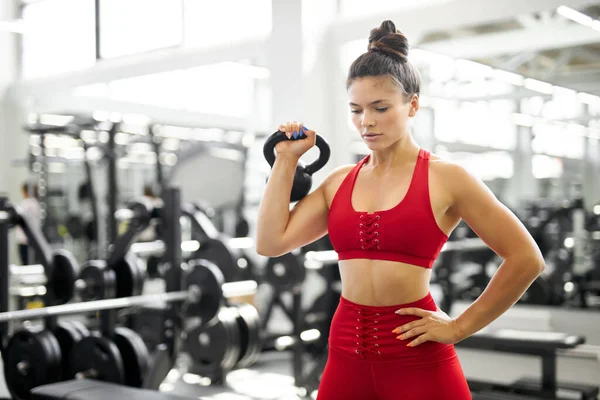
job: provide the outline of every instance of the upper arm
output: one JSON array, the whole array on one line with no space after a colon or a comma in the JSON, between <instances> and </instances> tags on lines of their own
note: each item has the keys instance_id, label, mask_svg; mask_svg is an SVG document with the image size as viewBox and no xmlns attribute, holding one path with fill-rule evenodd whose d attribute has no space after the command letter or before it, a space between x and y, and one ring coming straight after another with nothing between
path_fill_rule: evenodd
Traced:
<instances>
[{"instance_id":1,"label":"upper arm","mask_svg":"<svg viewBox=\"0 0 600 400\"><path fill-rule=\"evenodd\" d=\"M504 259L511 257L529 257L543 260L540 250L528 231L518 218L503 204L499 201L491 191L481 180L470 173L463 167L456 164L448 163L444 167L445 181L452 184L448 188L452 197L452 204L449 210L466 222L481 239L497 254Z\"/></svg>"},{"instance_id":2,"label":"upper arm","mask_svg":"<svg viewBox=\"0 0 600 400\"><path fill-rule=\"evenodd\" d=\"M337 189L349 170L348 166L344 166L336 169L330 173L316 189L304 198L295 204L290 213L290 217L281 242L283 247L282 252L285 253L311 243L324 236L328 230L328 217L329 207L327 199L330 192Z\"/></svg>"}]
</instances>

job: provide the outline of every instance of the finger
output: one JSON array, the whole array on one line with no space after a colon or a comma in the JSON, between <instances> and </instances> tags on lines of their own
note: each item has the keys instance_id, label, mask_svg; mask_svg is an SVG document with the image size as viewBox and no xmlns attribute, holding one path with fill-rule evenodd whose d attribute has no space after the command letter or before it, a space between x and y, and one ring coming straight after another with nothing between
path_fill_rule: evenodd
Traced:
<instances>
[{"instance_id":1,"label":"finger","mask_svg":"<svg viewBox=\"0 0 600 400\"><path fill-rule=\"evenodd\" d=\"M279 131L281 132L285 132L286 128L284 124L280 124L278 128Z\"/></svg>"},{"instance_id":2,"label":"finger","mask_svg":"<svg viewBox=\"0 0 600 400\"><path fill-rule=\"evenodd\" d=\"M428 316L431 312L420 308L408 307L410 308L405 308L397 310L396 313L400 315L414 315L422 317Z\"/></svg>"},{"instance_id":3,"label":"finger","mask_svg":"<svg viewBox=\"0 0 600 400\"><path fill-rule=\"evenodd\" d=\"M303 132L306 138L310 139L311 141L314 140L316 133L314 130L308 128L304 125L301 127L303 128Z\"/></svg>"},{"instance_id":4,"label":"finger","mask_svg":"<svg viewBox=\"0 0 600 400\"><path fill-rule=\"evenodd\" d=\"M402 326L398 327L391 332L395 333L400 334L416 327L422 326L426 324L426 320L420 319L406 324Z\"/></svg>"},{"instance_id":5,"label":"finger","mask_svg":"<svg viewBox=\"0 0 600 400\"><path fill-rule=\"evenodd\" d=\"M298 138L302 138L300 139L306 138L305 127L303 122L301 120L299 123L298 134Z\"/></svg>"},{"instance_id":6,"label":"finger","mask_svg":"<svg viewBox=\"0 0 600 400\"><path fill-rule=\"evenodd\" d=\"M285 127L285 131L286 135L290 140L293 131L292 130L292 123L290 122L286 122Z\"/></svg>"},{"instance_id":7,"label":"finger","mask_svg":"<svg viewBox=\"0 0 600 400\"><path fill-rule=\"evenodd\" d=\"M291 138L293 139L297 139L298 135L299 127L298 121L293 121L293 123L291 125L291 134L292 134Z\"/></svg>"},{"instance_id":8,"label":"finger","mask_svg":"<svg viewBox=\"0 0 600 400\"><path fill-rule=\"evenodd\" d=\"M415 347L430 340L429 334L426 333L421 335L407 345L409 347Z\"/></svg>"},{"instance_id":9,"label":"finger","mask_svg":"<svg viewBox=\"0 0 600 400\"><path fill-rule=\"evenodd\" d=\"M419 327L417 327L409 330L403 334L396 337L396 339L404 340L409 339L416 336L421 335L427 332L427 327L423 326Z\"/></svg>"}]
</instances>

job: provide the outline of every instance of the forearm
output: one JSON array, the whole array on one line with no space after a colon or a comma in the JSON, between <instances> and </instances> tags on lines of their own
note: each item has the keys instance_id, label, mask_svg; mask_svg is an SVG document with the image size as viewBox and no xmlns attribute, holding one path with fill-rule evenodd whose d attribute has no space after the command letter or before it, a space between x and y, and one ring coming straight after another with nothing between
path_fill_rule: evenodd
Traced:
<instances>
[{"instance_id":1,"label":"forearm","mask_svg":"<svg viewBox=\"0 0 600 400\"><path fill-rule=\"evenodd\" d=\"M293 179L298 159L292 156L285 156L281 155L277 157L268 180L258 212L256 246L259 253L266 252L275 247L278 241L282 238L288 224L290 216L290 196L293 183Z\"/></svg>"},{"instance_id":2,"label":"forearm","mask_svg":"<svg viewBox=\"0 0 600 400\"><path fill-rule=\"evenodd\" d=\"M460 340L467 338L491 323L503 314L519 300L527 289L543 270L543 260L533 256L506 259L499 268L484 291L477 300L472 303L456 320L457 326L460 333Z\"/></svg>"}]
</instances>

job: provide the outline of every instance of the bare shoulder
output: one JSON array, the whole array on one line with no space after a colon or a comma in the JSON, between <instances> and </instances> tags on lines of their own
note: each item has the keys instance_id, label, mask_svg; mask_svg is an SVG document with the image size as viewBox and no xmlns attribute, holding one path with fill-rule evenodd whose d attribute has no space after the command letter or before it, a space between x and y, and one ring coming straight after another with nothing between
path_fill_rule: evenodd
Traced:
<instances>
[{"instance_id":1,"label":"bare shoulder","mask_svg":"<svg viewBox=\"0 0 600 400\"><path fill-rule=\"evenodd\" d=\"M456 162L437 155L432 153L430 160L430 171L435 179L445 183L450 187L456 187L459 182L467 183L467 181L478 181L479 179L465 167Z\"/></svg>"},{"instance_id":2,"label":"bare shoulder","mask_svg":"<svg viewBox=\"0 0 600 400\"><path fill-rule=\"evenodd\" d=\"M328 204L330 204L337 191L348 174L355 166L355 164L350 164L337 167L329 173L330 174L326 177L321 185L324 191Z\"/></svg>"}]
</instances>

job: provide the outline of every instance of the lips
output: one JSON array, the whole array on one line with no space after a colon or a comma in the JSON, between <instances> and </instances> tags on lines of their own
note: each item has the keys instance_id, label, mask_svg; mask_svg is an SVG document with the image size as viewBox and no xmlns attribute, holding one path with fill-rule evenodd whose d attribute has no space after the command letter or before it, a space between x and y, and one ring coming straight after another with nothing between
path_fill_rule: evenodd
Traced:
<instances>
[{"instance_id":1,"label":"lips","mask_svg":"<svg viewBox=\"0 0 600 400\"><path fill-rule=\"evenodd\" d=\"M364 135L362 136L366 138L370 137L374 137L381 136L381 134L375 133L367 133L363 134Z\"/></svg>"}]
</instances>

